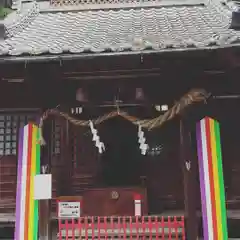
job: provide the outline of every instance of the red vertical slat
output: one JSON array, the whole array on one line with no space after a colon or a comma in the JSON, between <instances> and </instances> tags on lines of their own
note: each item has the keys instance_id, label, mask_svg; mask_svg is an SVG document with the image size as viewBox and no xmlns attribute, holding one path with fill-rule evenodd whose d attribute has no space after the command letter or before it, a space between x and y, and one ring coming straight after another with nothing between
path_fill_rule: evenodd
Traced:
<instances>
[{"instance_id":1,"label":"red vertical slat","mask_svg":"<svg viewBox=\"0 0 240 240\"><path fill-rule=\"evenodd\" d=\"M172 233L171 224L171 220L169 216L168 217L167 223L168 225L168 233L169 233L168 235L169 237L168 236L169 240L173 239L172 238Z\"/></svg>"},{"instance_id":2,"label":"red vertical slat","mask_svg":"<svg viewBox=\"0 0 240 240\"><path fill-rule=\"evenodd\" d=\"M88 219L86 216L84 219L84 225L85 235L85 239L88 240Z\"/></svg>"},{"instance_id":3,"label":"red vertical slat","mask_svg":"<svg viewBox=\"0 0 240 240\"><path fill-rule=\"evenodd\" d=\"M178 225L179 227L178 221L176 216L174 216L173 222L175 234L175 239L178 240L178 235L179 237L178 230Z\"/></svg>"},{"instance_id":4,"label":"red vertical slat","mask_svg":"<svg viewBox=\"0 0 240 240\"><path fill-rule=\"evenodd\" d=\"M65 239L68 240L68 231L69 227L68 224L68 220L65 220L65 227L66 231L65 229L66 234Z\"/></svg>"},{"instance_id":5,"label":"red vertical slat","mask_svg":"<svg viewBox=\"0 0 240 240\"><path fill-rule=\"evenodd\" d=\"M124 234L123 239L126 240L127 239L126 228L127 227L126 224L126 218L124 215L123 220L123 230Z\"/></svg>"},{"instance_id":6,"label":"red vertical slat","mask_svg":"<svg viewBox=\"0 0 240 240\"><path fill-rule=\"evenodd\" d=\"M155 223L154 225L155 227L155 232L156 240L158 240L158 235L159 237L158 233L159 229L158 224L158 218L156 215L154 219Z\"/></svg>"},{"instance_id":7,"label":"red vertical slat","mask_svg":"<svg viewBox=\"0 0 240 240\"><path fill-rule=\"evenodd\" d=\"M150 240L152 240L153 233L153 229L154 223L152 220L152 218L153 217L149 216L149 226L150 236Z\"/></svg>"},{"instance_id":8,"label":"red vertical slat","mask_svg":"<svg viewBox=\"0 0 240 240\"><path fill-rule=\"evenodd\" d=\"M97 228L98 236L98 240L100 240L101 229L100 225L101 221L100 222L100 217L98 217L97 220Z\"/></svg>"},{"instance_id":9,"label":"red vertical slat","mask_svg":"<svg viewBox=\"0 0 240 240\"><path fill-rule=\"evenodd\" d=\"M119 216L117 219L117 223L118 235L120 239L122 235L121 234L121 219Z\"/></svg>"},{"instance_id":10,"label":"red vertical slat","mask_svg":"<svg viewBox=\"0 0 240 240\"><path fill-rule=\"evenodd\" d=\"M164 240L165 238L165 225L164 218L162 215L161 221L161 225L162 239Z\"/></svg>"},{"instance_id":11,"label":"red vertical slat","mask_svg":"<svg viewBox=\"0 0 240 240\"><path fill-rule=\"evenodd\" d=\"M129 226L130 236L130 240L132 240L133 236L132 237L133 233L133 229L132 220L132 216L130 216L129 219Z\"/></svg>"},{"instance_id":12,"label":"red vertical slat","mask_svg":"<svg viewBox=\"0 0 240 240\"><path fill-rule=\"evenodd\" d=\"M72 236L72 240L75 240L75 221L73 218L71 222Z\"/></svg>"},{"instance_id":13,"label":"red vertical slat","mask_svg":"<svg viewBox=\"0 0 240 240\"><path fill-rule=\"evenodd\" d=\"M107 226L107 217L104 217L104 225L105 239L109 238L108 237Z\"/></svg>"},{"instance_id":14,"label":"red vertical slat","mask_svg":"<svg viewBox=\"0 0 240 240\"><path fill-rule=\"evenodd\" d=\"M136 217L136 236L138 240L139 238L139 227L140 229L139 222L139 218L141 217L137 216Z\"/></svg>"},{"instance_id":15,"label":"red vertical slat","mask_svg":"<svg viewBox=\"0 0 240 240\"><path fill-rule=\"evenodd\" d=\"M114 229L114 218L112 215L110 218L110 227L111 231L110 232L112 240L113 239L115 234Z\"/></svg>"},{"instance_id":16,"label":"red vertical slat","mask_svg":"<svg viewBox=\"0 0 240 240\"><path fill-rule=\"evenodd\" d=\"M183 215L181 219L182 231L182 239L185 240L186 239L185 230L185 220Z\"/></svg>"},{"instance_id":17,"label":"red vertical slat","mask_svg":"<svg viewBox=\"0 0 240 240\"><path fill-rule=\"evenodd\" d=\"M94 217L91 218L91 223L92 235L92 239L96 238L95 237L95 224Z\"/></svg>"},{"instance_id":18,"label":"red vertical slat","mask_svg":"<svg viewBox=\"0 0 240 240\"><path fill-rule=\"evenodd\" d=\"M62 240L62 220L60 219L58 219L59 227L59 240Z\"/></svg>"},{"instance_id":19,"label":"red vertical slat","mask_svg":"<svg viewBox=\"0 0 240 240\"><path fill-rule=\"evenodd\" d=\"M79 239L81 239L81 232L82 234L81 229L81 217L79 217L78 220L77 227L76 227L78 230L79 235Z\"/></svg>"},{"instance_id":20,"label":"red vertical slat","mask_svg":"<svg viewBox=\"0 0 240 240\"><path fill-rule=\"evenodd\" d=\"M142 219L142 223L143 235L143 239L145 239L146 233L146 225L145 218L143 215Z\"/></svg>"}]
</instances>

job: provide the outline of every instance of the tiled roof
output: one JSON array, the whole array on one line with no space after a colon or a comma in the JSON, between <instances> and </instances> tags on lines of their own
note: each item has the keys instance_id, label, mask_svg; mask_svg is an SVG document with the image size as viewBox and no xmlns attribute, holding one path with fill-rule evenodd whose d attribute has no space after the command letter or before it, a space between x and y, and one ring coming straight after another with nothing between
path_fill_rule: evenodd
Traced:
<instances>
[{"instance_id":1,"label":"tiled roof","mask_svg":"<svg viewBox=\"0 0 240 240\"><path fill-rule=\"evenodd\" d=\"M8 34L8 38L4 41L0 41L0 55L19 55L26 54L30 55L51 54L92 52L97 53L107 51L132 51L150 49L161 51L171 48L172 49L204 48L210 46L224 46L240 42L238 32L229 29L231 18L231 12L227 7L215 2L212 0L205 3L184 4L156 6L145 8L136 8L75 11L69 10L61 11L41 9L41 3L33 2L29 3L25 3L24 8L18 13L11 14L6 20L6 26Z\"/></svg>"}]
</instances>

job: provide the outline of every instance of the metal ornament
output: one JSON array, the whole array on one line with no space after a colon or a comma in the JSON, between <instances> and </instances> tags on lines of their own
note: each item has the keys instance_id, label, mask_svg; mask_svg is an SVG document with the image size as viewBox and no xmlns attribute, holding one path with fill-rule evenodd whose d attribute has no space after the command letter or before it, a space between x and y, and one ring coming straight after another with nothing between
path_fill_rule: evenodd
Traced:
<instances>
[{"instance_id":1,"label":"metal ornament","mask_svg":"<svg viewBox=\"0 0 240 240\"><path fill-rule=\"evenodd\" d=\"M191 167L191 162L190 161L186 161L185 164L187 170L190 171Z\"/></svg>"},{"instance_id":2,"label":"metal ornament","mask_svg":"<svg viewBox=\"0 0 240 240\"><path fill-rule=\"evenodd\" d=\"M119 193L116 191L112 191L111 194L111 199L116 200L119 198Z\"/></svg>"},{"instance_id":3,"label":"metal ornament","mask_svg":"<svg viewBox=\"0 0 240 240\"><path fill-rule=\"evenodd\" d=\"M42 174L47 174L49 171L49 166L47 163L46 165L42 165L41 168Z\"/></svg>"}]
</instances>

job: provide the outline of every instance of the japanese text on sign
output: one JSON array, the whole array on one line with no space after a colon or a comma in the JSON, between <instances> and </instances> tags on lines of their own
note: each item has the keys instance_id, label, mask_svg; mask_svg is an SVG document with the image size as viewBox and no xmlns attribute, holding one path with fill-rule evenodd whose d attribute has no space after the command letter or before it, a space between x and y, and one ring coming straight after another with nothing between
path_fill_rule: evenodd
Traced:
<instances>
[{"instance_id":1,"label":"japanese text on sign","mask_svg":"<svg viewBox=\"0 0 240 240\"><path fill-rule=\"evenodd\" d=\"M58 209L58 217L61 218L79 218L80 216L80 202L59 202Z\"/></svg>"}]
</instances>

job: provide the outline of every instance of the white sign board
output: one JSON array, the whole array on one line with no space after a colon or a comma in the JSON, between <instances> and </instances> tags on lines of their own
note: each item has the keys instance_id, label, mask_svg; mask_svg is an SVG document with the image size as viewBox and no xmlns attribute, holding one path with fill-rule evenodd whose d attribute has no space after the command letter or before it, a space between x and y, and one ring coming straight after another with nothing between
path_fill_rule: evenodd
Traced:
<instances>
[{"instance_id":1,"label":"white sign board","mask_svg":"<svg viewBox=\"0 0 240 240\"><path fill-rule=\"evenodd\" d=\"M134 201L135 205L135 216L141 216L141 200L136 200Z\"/></svg>"},{"instance_id":2,"label":"white sign board","mask_svg":"<svg viewBox=\"0 0 240 240\"><path fill-rule=\"evenodd\" d=\"M50 174L40 174L35 176L34 177L34 199L37 200L42 200L51 199L52 197L52 175Z\"/></svg>"},{"instance_id":3,"label":"white sign board","mask_svg":"<svg viewBox=\"0 0 240 240\"><path fill-rule=\"evenodd\" d=\"M75 218L79 218L81 213L80 204L80 202L59 202L58 205L58 217L61 218L71 218L69 219Z\"/></svg>"}]
</instances>

